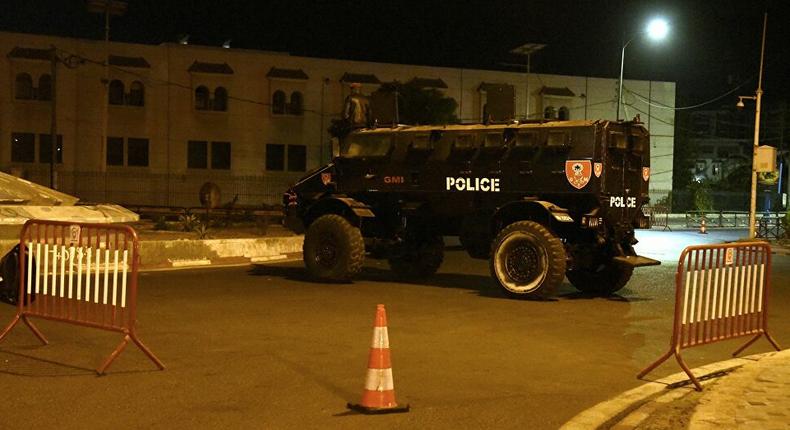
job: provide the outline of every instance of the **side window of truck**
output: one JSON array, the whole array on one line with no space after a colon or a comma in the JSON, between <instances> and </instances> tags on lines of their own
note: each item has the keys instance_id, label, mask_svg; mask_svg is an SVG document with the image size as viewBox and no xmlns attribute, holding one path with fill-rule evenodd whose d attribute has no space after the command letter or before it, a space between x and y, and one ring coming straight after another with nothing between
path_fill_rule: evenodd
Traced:
<instances>
[{"instance_id":1,"label":"side window of truck","mask_svg":"<svg viewBox=\"0 0 790 430\"><path fill-rule=\"evenodd\" d=\"M407 150L405 162L410 165L421 164L427 160L433 150L433 144L429 134L414 134L410 140Z\"/></svg>"},{"instance_id":2,"label":"side window of truck","mask_svg":"<svg viewBox=\"0 0 790 430\"><path fill-rule=\"evenodd\" d=\"M478 155L475 161L482 164L491 163L501 159L507 149L505 142L505 133L499 132L495 133L489 133L485 135L485 139ZM508 136L512 135L512 132L507 134Z\"/></svg>"},{"instance_id":3,"label":"side window of truck","mask_svg":"<svg viewBox=\"0 0 790 430\"><path fill-rule=\"evenodd\" d=\"M447 159L450 162L457 162L470 161L475 154L478 148L477 136L473 134L466 135L458 135L453 142L450 153Z\"/></svg>"},{"instance_id":4,"label":"side window of truck","mask_svg":"<svg viewBox=\"0 0 790 430\"><path fill-rule=\"evenodd\" d=\"M547 147L560 151L565 151L569 150L571 146L571 141L569 132L563 130L555 131L552 130L548 132Z\"/></svg>"},{"instance_id":5,"label":"side window of truck","mask_svg":"<svg viewBox=\"0 0 790 430\"><path fill-rule=\"evenodd\" d=\"M367 133L365 134L349 135L344 141L341 150L342 155L349 158L378 157L387 156L390 152L392 145L392 140L390 134L376 133Z\"/></svg>"}]
</instances>

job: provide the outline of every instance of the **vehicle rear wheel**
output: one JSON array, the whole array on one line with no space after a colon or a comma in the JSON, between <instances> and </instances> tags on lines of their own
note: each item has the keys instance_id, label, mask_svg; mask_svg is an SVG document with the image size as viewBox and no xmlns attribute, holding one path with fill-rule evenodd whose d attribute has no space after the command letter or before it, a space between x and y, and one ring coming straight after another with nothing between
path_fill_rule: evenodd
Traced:
<instances>
[{"instance_id":1,"label":"vehicle rear wheel","mask_svg":"<svg viewBox=\"0 0 790 430\"><path fill-rule=\"evenodd\" d=\"M563 244L554 234L541 224L531 221L520 221L509 225L500 231L492 245L490 264L490 272L508 296L523 298L537 298L551 295L563 281L566 268L566 256Z\"/></svg>"},{"instance_id":2,"label":"vehicle rear wheel","mask_svg":"<svg viewBox=\"0 0 790 430\"><path fill-rule=\"evenodd\" d=\"M582 292L606 296L613 294L621 289L628 283L633 272L633 268L616 264L611 261L604 264L600 264L597 268L569 270L566 275L568 279L575 288Z\"/></svg>"},{"instance_id":3,"label":"vehicle rear wheel","mask_svg":"<svg viewBox=\"0 0 790 430\"><path fill-rule=\"evenodd\" d=\"M402 252L392 256L388 259L391 269L399 276L405 278L417 278L430 276L436 273L443 261L444 253L444 243L441 236L434 236L415 244L406 244L406 249Z\"/></svg>"},{"instance_id":4,"label":"vehicle rear wheel","mask_svg":"<svg viewBox=\"0 0 790 430\"><path fill-rule=\"evenodd\" d=\"M359 228L354 227L342 216L334 214L322 215L310 225L306 231L303 247L304 262L309 273L316 278L331 281L348 281L361 270L364 261L365 251L364 241Z\"/></svg>"}]
</instances>

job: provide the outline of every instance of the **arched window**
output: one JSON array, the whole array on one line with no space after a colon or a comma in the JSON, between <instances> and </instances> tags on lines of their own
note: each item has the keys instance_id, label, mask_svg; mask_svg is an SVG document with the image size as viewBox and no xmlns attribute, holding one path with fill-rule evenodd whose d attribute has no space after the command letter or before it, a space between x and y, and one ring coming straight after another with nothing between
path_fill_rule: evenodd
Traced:
<instances>
[{"instance_id":1,"label":"arched window","mask_svg":"<svg viewBox=\"0 0 790 430\"><path fill-rule=\"evenodd\" d=\"M207 87L204 86L200 86L195 89L195 109L200 110L209 110L209 91Z\"/></svg>"},{"instance_id":2,"label":"arched window","mask_svg":"<svg viewBox=\"0 0 790 430\"><path fill-rule=\"evenodd\" d=\"M217 87L214 92L214 100L213 109L216 111L227 111L228 101L228 94L227 90L223 87Z\"/></svg>"},{"instance_id":3,"label":"arched window","mask_svg":"<svg viewBox=\"0 0 790 430\"><path fill-rule=\"evenodd\" d=\"M559 108L558 115L558 119L561 120L569 120L569 110L567 107L563 106Z\"/></svg>"},{"instance_id":4,"label":"arched window","mask_svg":"<svg viewBox=\"0 0 790 430\"><path fill-rule=\"evenodd\" d=\"M128 104L134 106L144 106L144 85L139 81L134 81L130 86Z\"/></svg>"},{"instance_id":5,"label":"arched window","mask_svg":"<svg viewBox=\"0 0 790 430\"><path fill-rule=\"evenodd\" d=\"M119 80L112 80L109 85L109 104L114 105L124 105L124 84Z\"/></svg>"},{"instance_id":6,"label":"arched window","mask_svg":"<svg viewBox=\"0 0 790 430\"><path fill-rule=\"evenodd\" d=\"M47 101L52 100L52 82L50 74L42 74L39 79L38 84L38 100Z\"/></svg>"},{"instance_id":7,"label":"arched window","mask_svg":"<svg viewBox=\"0 0 790 430\"><path fill-rule=\"evenodd\" d=\"M285 114L286 97L285 92L278 90L273 93L272 98L272 112L275 114Z\"/></svg>"},{"instance_id":8,"label":"arched window","mask_svg":"<svg viewBox=\"0 0 790 430\"><path fill-rule=\"evenodd\" d=\"M302 93L298 91L293 91L290 98L289 109L289 113L293 115L302 115L303 111L303 98Z\"/></svg>"},{"instance_id":9,"label":"arched window","mask_svg":"<svg viewBox=\"0 0 790 430\"><path fill-rule=\"evenodd\" d=\"M33 99L33 90L32 79L30 75L26 73L21 73L16 76L15 85L15 98L21 100L29 100Z\"/></svg>"},{"instance_id":10,"label":"arched window","mask_svg":"<svg viewBox=\"0 0 790 430\"><path fill-rule=\"evenodd\" d=\"M556 117L556 111L554 107L552 106L547 106L544 110L544 119L555 119Z\"/></svg>"}]
</instances>

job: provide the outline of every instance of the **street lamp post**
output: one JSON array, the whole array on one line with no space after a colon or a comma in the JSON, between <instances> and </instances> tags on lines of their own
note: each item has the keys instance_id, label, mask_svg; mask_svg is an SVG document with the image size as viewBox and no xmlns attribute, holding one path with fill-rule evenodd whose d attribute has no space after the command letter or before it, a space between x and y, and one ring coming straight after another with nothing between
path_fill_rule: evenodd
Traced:
<instances>
[{"instance_id":1,"label":"street lamp post","mask_svg":"<svg viewBox=\"0 0 790 430\"><path fill-rule=\"evenodd\" d=\"M760 68L758 80L758 85L754 96L739 96L739 100L736 106L740 109L744 107L743 99L755 100L756 107L755 110L754 136L753 145L753 156L751 174L750 213L749 214L749 238L755 238L757 179L757 156L759 144L760 123L761 109L761 100L763 92L762 88L763 68L767 22L767 11L764 16L761 46L760 63Z\"/></svg>"},{"instance_id":2,"label":"street lamp post","mask_svg":"<svg viewBox=\"0 0 790 430\"><path fill-rule=\"evenodd\" d=\"M636 36L646 33L652 40L662 40L668 35L669 27L665 20L657 18L650 21L644 31L634 35L622 46L621 53L621 59L619 79L617 101L616 120L620 121L620 108L622 103L623 83L623 77L625 53L626 47L633 41Z\"/></svg>"},{"instance_id":3,"label":"street lamp post","mask_svg":"<svg viewBox=\"0 0 790 430\"><path fill-rule=\"evenodd\" d=\"M526 64L525 85L525 119L529 120L529 77L531 65L531 55L541 49L545 48L546 44L532 43L527 43L511 50L510 53L522 56L526 56L527 60Z\"/></svg>"}]
</instances>

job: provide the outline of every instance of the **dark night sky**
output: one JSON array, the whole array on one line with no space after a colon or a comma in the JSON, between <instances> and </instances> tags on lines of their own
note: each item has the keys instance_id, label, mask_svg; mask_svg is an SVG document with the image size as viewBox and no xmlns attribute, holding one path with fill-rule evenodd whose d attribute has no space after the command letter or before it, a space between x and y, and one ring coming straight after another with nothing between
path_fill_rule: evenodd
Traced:
<instances>
[{"instance_id":1,"label":"dark night sky","mask_svg":"<svg viewBox=\"0 0 790 430\"><path fill-rule=\"evenodd\" d=\"M763 10L769 11L766 57L765 100L768 104L790 98L790 7L780 0L681 0L519 1L387 1L336 1L194 0L190 1L130 0L127 15L112 20L112 40L156 44L176 40L178 34L191 34L190 42L217 46L230 37L233 47L287 51L299 55L418 64L506 69L500 64L518 62L507 51L526 42L547 43L547 48L533 56L533 72L613 77L619 74L620 46L626 35L641 30L649 17L662 14L672 23L670 38L658 46L637 38L626 52L625 78L678 81L678 105L689 105L709 99L752 77L736 94L752 94L756 86ZM0 18L0 30L49 34L101 39L103 20L85 11L83 0L5 0ZM735 102L735 96L720 103Z\"/></svg>"}]
</instances>

